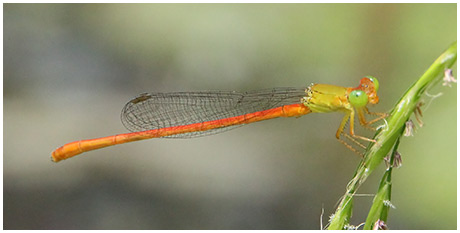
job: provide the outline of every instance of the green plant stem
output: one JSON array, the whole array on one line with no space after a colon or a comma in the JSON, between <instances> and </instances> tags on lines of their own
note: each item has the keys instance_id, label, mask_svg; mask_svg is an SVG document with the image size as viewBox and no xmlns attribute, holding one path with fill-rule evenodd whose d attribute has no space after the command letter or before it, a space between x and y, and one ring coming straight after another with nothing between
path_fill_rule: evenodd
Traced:
<instances>
[{"instance_id":1,"label":"green plant stem","mask_svg":"<svg viewBox=\"0 0 460 233\"><path fill-rule=\"evenodd\" d=\"M385 172L381 180L378 191L374 198L372 206L370 210L363 229L366 230L370 230L374 228L374 224L379 220L385 222L387 221L388 213L391 206L391 188L392 184L391 177L393 166L399 145L400 141L400 137L399 137L393 149L392 155L389 161L389 167Z\"/></svg>"},{"instance_id":2,"label":"green plant stem","mask_svg":"<svg viewBox=\"0 0 460 233\"><path fill-rule=\"evenodd\" d=\"M406 122L414 111L421 96L427 89L442 80L442 75L445 69L449 68L455 63L457 55L457 43L455 42L449 47L405 93L392 110L387 120L387 126L383 129L379 130L374 138L378 142L370 144L366 151L364 158L358 166L353 178L347 185L346 192L338 206L332 218L328 229L343 229L348 224L351 217L352 200L354 195L359 187L382 161L385 156L390 152L398 138L402 135Z\"/></svg>"}]
</instances>

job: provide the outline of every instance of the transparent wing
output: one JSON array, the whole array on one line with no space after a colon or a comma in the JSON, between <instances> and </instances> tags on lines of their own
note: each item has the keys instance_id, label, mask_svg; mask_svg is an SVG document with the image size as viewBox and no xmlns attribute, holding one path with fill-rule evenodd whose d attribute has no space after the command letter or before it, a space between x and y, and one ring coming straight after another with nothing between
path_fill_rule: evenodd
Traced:
<instances>
[{"instance_id":1,"label":"transparent wing","mask_svg":"<svg viewBox=\"0 0 460 233\"><path fill-rule=\"evenodd\" d=\"M127 103L123 109L121 115L122 122L127 129L134 132L185 125L223 119L261 111L286 105L300 103L301 99L305 96L305 88L276 88L249 92L219 91L186 92L166 93L149 93L142 94ZM242 125L234 125L226 127L213 129L206 131L200 131L168 136L170 138L186 138L203 136L222 132Z\"/></svg>"}]
</instances>

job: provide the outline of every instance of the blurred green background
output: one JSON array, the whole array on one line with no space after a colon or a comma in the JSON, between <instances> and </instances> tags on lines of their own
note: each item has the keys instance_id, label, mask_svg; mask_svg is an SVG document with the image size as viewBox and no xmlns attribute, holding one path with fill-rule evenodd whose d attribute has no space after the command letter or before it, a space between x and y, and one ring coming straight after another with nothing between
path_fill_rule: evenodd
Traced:
<instances>
[{"instance_id":1,"label":"blurred green background","mask_svg":"<svg viewBox=\"0 0 460 233\"><path fill-rule=\"evenodd\" d=\"M3 166L4 229L320 229L321 212L324 207L323 224L327 222L361 159L334 138L342 114L312 114L296 119L277 119L253 124L218 135L187 140L157 139L127 144L90 152L57 164L50 162L50 151L68 142L126 132L119 120L120 112L125 103L140 93L203 90L248 90L287 86L304 87L313 82L355 87L364 75L379 77L381 102L370 110L388 111L404 92L456 38L457 4L4 4L4 155ZM417 130L415 137L403 138L400 147L404 166L394 171L392 202L397 208L390 211L388 222L390 229L457 229L456 152L457 147L456 86L450 88L437 85L429 94L444 93L424 109L424 127ZM364 195L356 198L352 224L364 222L373 197ZM383 164L358 191L362 194L374 194L384 170ZM372 136L372 132L360 131L364 135ZM428 104L432 98L425 96Z\"/></svg>"}]
</instances>

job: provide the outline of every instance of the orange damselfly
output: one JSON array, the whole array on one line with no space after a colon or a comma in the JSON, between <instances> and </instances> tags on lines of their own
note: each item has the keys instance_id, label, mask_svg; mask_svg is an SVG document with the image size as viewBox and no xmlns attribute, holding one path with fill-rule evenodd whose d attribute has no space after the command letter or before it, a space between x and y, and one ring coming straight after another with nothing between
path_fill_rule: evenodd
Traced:
<instances>
[{"instance_id":1,"label":"orange damselfly","mask_svg":"<svg viewBox=\"0 0 460 233\"><path fill-rule=\"evenodd\" d=\"M356 152L356 150L340 138L348 121L350 133L345 135L359 145L364 146L354 139L376 142L371 139L354 134L354 118L357 113L360 124L371 129L369 125L385 117L385 113L370 113L367 108L367 104L377 104L379 100L377 93L379 87L378 80L370 75L362 78L358 87L346 87L324 84L312 84L306 88L276 88L242 93L231 91L213 91L142 94L128 102L122 110L121 118L125 127L132 132L99 138L72 142L64 145L52 152L52 161L57 162L72 157L81 153L114 145L135 141L153 138L189 138L203 136L222 132L246 124L279 117L298 117L310 113L343 112L345 115L336 133L336 138L350 149ZM380 116L371 121L366 121L364 113Z\"/></svg>"}]
</instances>

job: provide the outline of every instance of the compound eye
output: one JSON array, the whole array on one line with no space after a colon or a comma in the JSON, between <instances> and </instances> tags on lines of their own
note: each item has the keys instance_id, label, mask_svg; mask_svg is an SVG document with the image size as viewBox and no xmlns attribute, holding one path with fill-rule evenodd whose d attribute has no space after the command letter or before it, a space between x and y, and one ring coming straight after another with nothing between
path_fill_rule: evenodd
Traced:
<instances>
[{"instance_id":1,"label":"compound eye","mask_svg":"<svg viewBox=\"0 0 460 233\"><path fill-rule=\"evenodd\" d=\"M360 90L353 90L349 95L348 99L351 104L355 107L363 107L367 105L368 101L368 97L366 93L364 91Z\"/></svg>"},{"instance_id":2,"label":"compound eye","mask_svg":"<svg viewBox=\"0 0 460 233\"><path fill-rule=\"evenodd\" d=\"M374 88L376 92L378 91L379 87L379 83L377 79L378 78L376 78L372 76L366 76L366 78L369 78L371 82L375 83L374 84Z\"/></svg>"}]
</instances>

